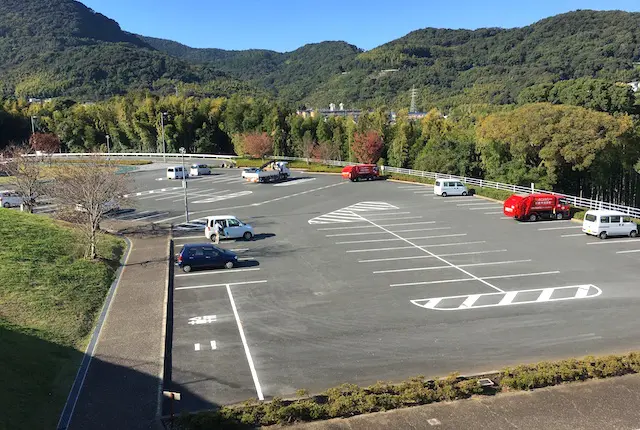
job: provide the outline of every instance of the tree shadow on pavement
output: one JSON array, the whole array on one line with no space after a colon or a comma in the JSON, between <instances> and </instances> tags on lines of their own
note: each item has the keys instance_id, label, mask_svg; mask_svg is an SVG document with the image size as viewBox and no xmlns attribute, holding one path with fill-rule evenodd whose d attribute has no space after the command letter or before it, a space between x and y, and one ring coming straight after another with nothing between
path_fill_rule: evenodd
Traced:
<instances>
[{"instance_id":1,"label":"tree shadow on pavement","mask_svg":"<svg viewBox=\"0 0 640 430\"><path fill-rule=\"evenodd\" d=\"M27 331L0 323L0 379L2 386L0 393L0 403L3 411L0 415L0 429L22 430L57 429L149 429L157 425L158 397L162 382L159 378L139 369L149 364L115 357L96 356L92 359L80 391L80 382L84 373L78 373L78 383L72 387L80 364L88 364L88 356L72 347L44 339L48 335L35 331ZM170 389L181 393L181 399L191 404L196 404L205 409L216 409L220 407L189 391L187 387L174 385ZM71 389L72 395L65 409L65 403ZM74 400L79 391L79 397L74 409ZM226 428L234 428L235 423L230 423ZM60 426L56 426L62 416Z\"/></svg>"}]
</instances>

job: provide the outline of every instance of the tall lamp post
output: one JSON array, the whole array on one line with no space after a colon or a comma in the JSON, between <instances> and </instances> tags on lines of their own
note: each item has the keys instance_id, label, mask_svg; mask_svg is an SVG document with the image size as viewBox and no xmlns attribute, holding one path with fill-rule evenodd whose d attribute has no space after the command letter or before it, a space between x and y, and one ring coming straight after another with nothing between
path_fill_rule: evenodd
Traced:
<instances>
[{"instance_id":1,"label":"tall lamp post","mask_svg":"<svg viewBox=\"0 0 640 430\"><path fill-rule=\"evenodd\" d=\"M31 116L31 122L32 134L35 134L35 125L34 120L38 118L35 116Z\"/></svg>"},{"instance_id":2,"label":"tall lamp post","mask_svg":"<svg viewBox=\"0 0 640 430\"><path fill-rule=\"evenodd\" d=\"M163 162L166 163L166 147L165 136L164 125L164 121L168 116L168 112L162 112L161 115L161 124L162 134L163 154Z\"/></svg>"},{"instance_id":3,"label":"tall lamp post","mask_svg":"<svg viewBox=\"0 0 640 430\"><path fill-rule=\"evenodd\" d=\"M185 169L184 156L186 151L184 147L179 147L179 151L182 155L183 180L184 197L185 215L185 219L188 224L189 221L188 201L187 188L187 173Z\"/></svg>"},{"instance_id":4,"label":"tall lamp post","mask_svg":"<svg viewBox=\"0 0 640 430\"><path fill-rule=\"evenodd\" d=\"M107 134L106 137L107 148L108 160L110 160L110 145L109 143L110 139L110 135Z\"/></svg>"}]
</instances>

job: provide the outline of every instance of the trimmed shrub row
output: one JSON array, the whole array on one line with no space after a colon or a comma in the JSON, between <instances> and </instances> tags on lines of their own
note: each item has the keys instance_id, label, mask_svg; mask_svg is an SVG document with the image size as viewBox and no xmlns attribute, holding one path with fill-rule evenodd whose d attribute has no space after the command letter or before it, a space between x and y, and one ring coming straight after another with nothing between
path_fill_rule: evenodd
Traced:
<instances>
[{"instance_id":1,"label":"trimmed shrub row","mask_svg":"<svg viewBox=\"0 0 640 430\"><path fill-rule=\"evenodd\" d=\"M223 407L217 410L181 415L176 421L176 428L185 430L240 429L298 422L321 420L389 410L438 402L468 398L474 395L492 395L501 390L530 390L570 382L640 373L640 353L633 352L628 354L565 360L517 366L512 368L506 368L492 378L496 386L483 388L474 377L467 379L454 374L440 380L426 380L420 376L395 384L381 382L364 388L351 384L344 384L313 397L294 400L275 398L269 402L248 401L241 405Z\"/></svg>"},{"instance_id":2,"label":"trimmed shrub row","mask_svg":"<svg viewBox=\"0 0 640 430\"><path fill-rule=\"evenodd\" d=\"M343 167L337 166L329 166L321 164L315 163L307 163L303 161L289 161L288 164L289 168L296 169L304 169L313 172L323 172L340 173ZM258 167L264 164L267 160L257 159L250 159L243 158L239 159L234 159L236 166L240 168L249 167Z\"/></svg>"},{"instance_id":3,"label":"trimmed shrub row","mask_svg":"<svg viewBox=\"0 0 640 430\"><path fill-rule=\"evenodd\" d=\"M584 218L586 214L586 210L578 210L573 214L573 218L579 220L584 220ZM638 225L640 225L640 219L634 218L631 219L631 220Z\"/></svg>"},{"instance_id":4,"label":"trimmed shrub row","mask_svg":"<svg viewBox=\"0 0 640 430\"><path fill-rule=\"evenodd\" d=\"M148 165L154 163L150 160L141 160L135 159L131 160L125 159L121 159L117 157L112 157L110 163L114 165L131 166ZM82 163L93 162L93 160L79 159L54 159L52 164L64 164L69 163L78 164ZM103 157L105 163L106 165L106 157Z\"/></svg>"}]
</instances>

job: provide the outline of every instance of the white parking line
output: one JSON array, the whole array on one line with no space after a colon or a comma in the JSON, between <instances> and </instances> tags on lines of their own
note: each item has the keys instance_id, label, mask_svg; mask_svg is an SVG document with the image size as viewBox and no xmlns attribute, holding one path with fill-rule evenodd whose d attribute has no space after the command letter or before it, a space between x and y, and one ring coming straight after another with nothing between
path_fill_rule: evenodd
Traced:
<instances>
[{"instance_id":1,"label":"white parking line","mask_svg":"<svg viewBox=\"0 0 640 430\"><path fill-rule=\"evenodd\" d=\"M463 264L452 266L453 265L441 266L425 267L402 269L395 269L378 271L374 271L373 274L399 273L400 272L422 271L435 270L448 269L453 268L468 267L487 266L492 265L511 264L527 262L531 262L533 260L515 260L509 261L489 262L481 263Z\"/></svg>"},{"instance_id":2,"label":"white parking line","mask_svg":"<svg viewBox=\"0 0 640 430\"><path fill-rule=\"evenodd\" d=\"M569 220L553 220L551 221L547 221L543 223L560 224L573 223L573 221ZM520 225L527 226L536 226L540 227L541 223L537 222L522 222L518 224ZM513 220L513 217L509 218Z\"/></svg>"},{"instance_id":3,"label":"white parking line","mask_svg":"<svg viewBox=\"0 0 640 430\"><path fill-rule=\"evenodd\" d=\"M631 250L621 251L615 252L618 254L635 253L639 253L640 251L640 249L636 249L638 250Z\"/></svg>"},{"instance_id":4,"label":"white parking line","mask_svg":"<svg viewBox=\"0 0 640 430\"><path fill-rule=\"evenodd\" d=\"M420 256L400 257L382 258L378 259L360 260L357 262L362 263L377 262L390 261L403 260L423 258L434 258L433 256L427 255L418 255ZM474 255L491 253L506 252L506 248L501 250L497 250L477 251L466 252L445 254L440 254L439 257L463 256L468 255Z\"/></svg>"},{"instance_id":5,"label":"white parking line","mask_svg":"<svg viewBox=\"0 0 640 430\"><path fill-rule=\"evenodd\" d=\"M474 198L475 197L468 196L450 197L452 196L447 197L435 196L432 198L437 199L446 202L452 202L452 203L460 201L469 200L473 200Z\"/></svg>"},{"instance_id":6,"label":"white parking line","mask_svg":"<svg viewBox=\"0 0 640 430\"><path fill-rule=\"evenodd\" d=\"M468 209L470 210L485 210L493 208L491 207L479 206L481 207L474 207ZM503 212L499 212L497 213L501 213Z\"/></svg>"},{"instance_id":7,"label":"white parking line","mask_svg":"<svg viewBox=\"0 0 640 430\"><path fill-rule=\"evenodd\" d=\"M293 180L287 182L276 184L272 186L283 187L300 184L307 182L316 180L318 178L312 177L314 178L309 178Z\"/></svg>"},{"instance_id":8,"label":"white parking line","mask_svg":"<svg viewBox=\"0 0 640 430\"><path fill-rule=\"evenodd\" d=\"M340 227L322 228L316 229L319 231L344 230L353 229L372 228L376 228L375 226L369 225L362 226L354 226ZM427 224L433 224L437 221L424 221L420 222L399 223L393 224L380 224L385 227L400 226L418 225Z\"/></svg>"},{"instance_id":9,"label":"white parking line","mask_svg":"<svg viewBox=\"0 0 640 430\"><path fill-rule=\"evenodd\" d=\"M185 290L200 289L218 287L223 287L229 285L233 286L237 285L256 284L267 283L267 280L262 280L258 281L248 281L231 283L211 284L195 286L178 287L174 289L177 291L180 290Z\"/></svg>"},{"instance_id":10,"label":"white parking line","mask_svg":"<svg viewBox=\"0 0 640 430\"><path fill-rule=\"evenodd\" d=\"M406 247L394 247L386 248L370 249L348 250L344 252L351 253L367 252L384 251L393 250L410 249L414 249L416 246L410 246ZM428 248L453 246L456 246L487 243L485 241L474 241L472 242L463 242L440 244L436 244L424 245L421 247Z\"/></svg>"},{"instance_id":11,"label":"white parking line","mask_svg":"<svg viewBox=\"0 0 640 430\"><path fill-rule=\"evenodd\" d=\"M419 185L401 186L397 188L400 189L416 189L423 188L426 186L434 187L432 185L426 184L424 185Z\"/></svg>"},{"instance_id":12,"label":"white parking line","mask_svg":"<svg viewBox=\"0 0 640 430\"><path fill-rule=\"evenodd\" d=\"M559 237L576 237L583 236L586 234L582 233L577 233L579 234L568 234L562 235Z\"/></svg>"},{"instance_id":13,"label":"white parking line","mask_svg":"<svg viewBox=\"0 0 640 430\"><path fill-rule=\"evenodd\" d=\"M640 243L640 239L623 239L619 240L603 240L596 242L588 242L587 245L597 245L607 244L628 243L636 243L634 244Z\"/></svg>"},{"instance_id":14,"label":"white parking line","mask_svg":"<svg viewBox=\"0 0 640 430\"><path fill-rule=\"evenodd\" d=\"M207 238L203 235L200 235L196 236L189 236L173 237L174 242L177 241L182 240L201 239L205 239Z\"/></svg>"},{"instance_id":15,"label":"white parking line","mask_svg":"<svg viewBox=\"0 0 640 430\"><path fill-rule=\"evenodd\" d=\"M463 279L443 280L434 281L418 282L407 283L397 284L391 284L390 287L409 286L424 285L439 284L448 283L467 282L477 280L473 278L461 278ZM560 271L551 271L547 272L540 272L520 274L494 276L478 278L478 279L487 280L499 279L516 278L522 277L537 276L556 274L560 273Z\"/></svg>"},{"instance_id":16,"label":"white parking line","mask_svg":"<svg viewBox=\"0 0 640 430\"><path fill-rule=\"evenodd\" d=\"M499 212L486 212L483 214L488 215L493 215L500 214L504 213L501 211L497 211Z\"/></svg>"},{"instance_id":17,"label":"white parking line","mask_svg":"<svg viewBox=\"0 0 640 430\"><path fill-rule=\"evenodd\" d=\"M324 237L337 237L350 236L373 235L374 233L369 231L367 232L348 233L336 234L330 234ZM451 229L451 227L437 227L433 228L412 229L406 230L396 231L396 233L423 231L444 230Z\"/></svg>"},{"instance_id":18,"label":"white parking line","mask_svg":"<svg viewBox=\"0 0 640 430\"><path fill-rule=\"evenodd\" d=\"M427 239L449 237L453 237L466 236L467 234L460 233L460 234L443 235L429 236L420 237L404 238L399 237L398 235L392 232L387 230L388 233L397 237L395 238L376 239L357 241L352 241L336 242L336 245L347 244L367 243L371 243L391 241L397 241L401 240L402 241L423 239Z\"/></svg>"},{"instance_id":19,"label":"white parking line","mask_svg":"<svg viewBox=\"0 0 640 430\"><path fill-rule=\"evenodd\" d=\"M433 190L423 190L419 191L414 191L415 194L432 194L433 192Z\"/></svg>"},{"instance_id":20,"label":"white parking line","mask_svg":"<svg viewBox=\"0 0 640 430\"><path fill-rule=\"evenodd\" d=\"M400 230L394 232L396 233L416 232L418 231L427 231L446 230L453 228L451 227L436 227L432 228L426 228L414 229Z\"/></svg>"},{"instance_id":21,"label":"white parking line","mask_svg":"<svg viewBox=\"0 0 640 430\"><path fill-rule=\"evenodd\" d=\"M477 202L475 203L469 203L457 204L456 206L460 207L477 206L495 206L498 204L494 202Z\"/></svg>"},{"instance_id":22,"label":"white parking line","mask_svg":"<svg viewBox=\"0 0 640 430\"><path fill-rule=\"evenodd\" d=\"M216 271L213 272L209 271L193 273L187 273L174 276L176 277L199 276L206 275L210 275L229 274L241 272L257 271L261 268L248 268L244 269L235 269Z\"/></svg>"},{"instance_id":23,"label":"white parking line","mask_svg":"<svg viewBox=\"0 0 640 430\"><path fill-rule=\"evenodd\" d=\"M156 217L160 216L164 216L168 214L168 212L161 212L163 213L159 213L146 216L134 219L137 221L138 221L142 220Z\"/></svg>"},{"instance_id":24,"label":"white parking line","mask_svg":"<svg viewBox=\"0 0 640 430\"><path fill-rule=\"evenodd\" d=\"M372 216L376 216L376 217L380 216L399 215L404 215L412 213L410 212L383 212L385 213L380 213L372 214Z\"/></svg>"},{"instance_id":25,"label":"white parking line","mask_svg":"<svg viewBox=\"0 0 640 430\"><path fill-rule=\"evenodd\" d=\"M235 302L231 291L230 284L227 284L226 287L229 298L236 321L243 345L252 376L256 390L257 394L259 400L264 400L264 398L258 378L257 374L250 352L244 332L241 320L239 316Z\"/></svg>"},{"instance_id":26,"label":"white parking line","mask_svg":"<svg viewBox=\"0 0 640 430\"><path fill-rule=\"evenodd\" d=\"M470 276L479 281L487 286L500 292L504 292L503 290L497 287L486 281L481 279L458 266L448 261L443 258L438 256L425 248L415 244L408 239L403 238L385 228L378 225L378 227L382 230L392 234L406 242L410 245L412 245L417 249L421 250L426 253L433 256L444 263L453 267L468 276ZM374 225L376 225L372 220L366 220Z\"/></svg>"},{"instance_id":27,"label":"white parking line","mask_svg":"<svg viewBox=\"0 0 640 430\"><path fill-rule=\"evenodd\" d=\"M537 230L542 231L550 231L554 230L573 229L580 229L583 227L581 226L561 226L563 227L558 227L540 228Z\"/></svg>"}]
</instances>

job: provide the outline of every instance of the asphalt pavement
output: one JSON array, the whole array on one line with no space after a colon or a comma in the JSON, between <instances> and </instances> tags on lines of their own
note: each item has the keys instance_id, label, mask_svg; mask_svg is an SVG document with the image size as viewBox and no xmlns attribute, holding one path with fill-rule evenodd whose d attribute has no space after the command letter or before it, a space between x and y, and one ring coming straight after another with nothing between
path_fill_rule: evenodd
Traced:
<instances>
[{"instance_id":1,"label":"asphalt pavement","mask_svg":"<svg viewBox=\"0 0 640 430\"><path fill-rule=\"evenodd\" d=\"M603 241L580 234L579 225L568 221L521 223L503 217L500 204L474 197L435 197L431 187L386 181L349 183L336 176L299 173L290 181L280 184L250 184L241 180L238 169L217 169L214 176L189 180L191 226L184 223L183 191L177 182L162 180L157 172L140 173L136 181L135 211L158 223L175 222L175 245L205 240L199 220L206 215L231 214L255 227L257 241L223 241L222 247L235 250L243 263L236 269L198 271L187 274L176 271L174 298L172 381L166 384L176 391L189 393L179 403L178 410L197 410L257 398L290 395L302 388L314 393L345 382L368 384L381 380L396 381L419 374L432 378L457 371L467 375L525 362L630 350L637 347L636 313L640 300L636 271L640 256L640 240L626 238Z\"/></svg>"}]
</instances>

